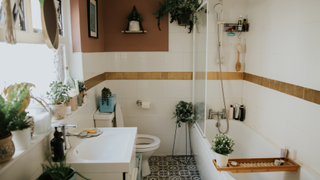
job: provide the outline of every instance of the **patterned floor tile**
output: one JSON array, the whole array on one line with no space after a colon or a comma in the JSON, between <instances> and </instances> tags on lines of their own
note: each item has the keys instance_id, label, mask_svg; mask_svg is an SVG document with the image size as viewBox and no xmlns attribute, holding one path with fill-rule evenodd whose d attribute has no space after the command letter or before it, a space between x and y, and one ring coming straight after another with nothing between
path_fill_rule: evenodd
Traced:
<instances>
[{"instance_id":1,"label":"patterned floor tile","mask_svg":"<svg viewBox=\"0 0 320 180\"><path fill-rule=\"evenodd\" d=\"M196 161L192 158L187 166L182 162L186 162L188 161L190 157L180 156L174 156L174 158L171 156L153 156L149 158L150 171L151 169L151 174L143 178L143 180L201 180L199 172L196 165Z\"/></svg>"}]
</instances>

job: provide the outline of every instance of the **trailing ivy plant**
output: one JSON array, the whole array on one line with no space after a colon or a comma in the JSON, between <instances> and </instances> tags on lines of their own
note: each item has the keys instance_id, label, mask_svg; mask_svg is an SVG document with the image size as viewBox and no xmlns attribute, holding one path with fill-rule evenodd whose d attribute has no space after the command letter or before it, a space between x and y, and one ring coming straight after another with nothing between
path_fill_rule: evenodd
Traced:
<instances>
[{"instance_id":1,"label":"trailing ivy plant","mask_svg":"<svg viewBox=\"0 0 320 180\"><path fill-rule=\"evenodd\" d=\"M127 21L136 21L143 22L144 20L141 14L142 13L138 13L135 6L134 5L132 12L127 15Z\"/></svg>"},{"instance_id":2,"label":"trailing ivy plant","mask_svg":"<svg viewBox=\"0 0 320 180\"><path fill-rule=\"evenodd\" d=\"M175 21L179 21L185 14L193 15L191 16L194 17L189 20L189 32L187 33L191 33L193 28L193 24L197 22L197 17L195 13L199 7L200 7L204 0L200 0L202 1L200 3L199 0L164 0L164 2L163 3L159 2L159 4L160 8L156 11L153 13L158 21L158 27L161 32L160 24L161 20L164 21L164 16L169 13L170 13L171 17L170 22L171 23ZM201 8L199 11L203 10L205 8Z\"/></svg>"},{"instance_id":3,"label":"trailing ivy plant","mask_svg":"<svg viewBox=\"0 0 320 180\"><path fill-rule=\"evenodd\" d=\"M86 90L86 88L84 82L80 81L78 82L79 92L82 92Z\"/></svg>"},{"instance_id":4,"label":"trailing ivy plant","mask_svg":"<svg viewBox=\"0 0 320 180\"><path fill-rule=\"evenodd\" d=\"M36 179L38 180L68 180L74 176L76 174L80 176L82 178L86 180L90 180L81 175L80 173L76 171L71 168L71 165L66 166L66 154L64 154L63 158L57 162L56 163L51 161L51 159L47 157L47 162L48 160L49 165L43 165L42 163L42 167L44 171L45 172Z\"/></svg>"},{"instance_id":5,"label":"trailing ivy plant","mask_svg":"<svg viewBox=\"0 0 320 180\"><path fill-rule=\"evenodd\" d=\"M57 105L68 102L72 99L68 94L68 92L70 89L69 87L65 85L62 82L54 81L48 86L51 88L49 92L46 92L47 96L51 103L51 105Z\"/></svg>"},{"instance_id":6,"label":"trailing ivy plant","mask_svg":"<svg viewBox=\"0 0 320 180\"><path fill-rule=\"evenodd\" d=\"M105 101L106 102L108 107L109 104L109 99L108 98L112 96L112 93L110 89L109 88L105 88L105 86L102 91L102 104L103 106Z\"/></svg>"},{"instance_id":7,"label":"trailing ivy plant","mask_svg":"<svg viewBox=\"0 0 320 180\"><path fill-rule=\"evenodd\" d=\"M195 122L193 112L192 110L193 106L192 102L188 103L188 102L181 101L174 107L176 107L173 118L177 118L176 122L180 128L181 126L181 122L185 123L188 122L192 124L196 123Z\"/></svg>"},{"instance_id":8,"label":"trailing ivy plant","mask_svg":"<svg viewBox=\"0 0 320 180\"><path fill-rule=\"evenodd\" d=\"M29 104L27 101L27 105L24 109L24 105L25 101L29 95L30 86L26 83L22 83L24 84L15 84L14 86L10 86L5 90L5 94L7 94L7 103L5 100L2 96L2 93L0 96L0 137L2 137L8 135L11 131L15 130L19 130L21 127L25 127L29 125L23 122L21 122L25 120L27 114L24 110L26 109ZM19 122L16 125L15 122Z\"/></svg>"}]
</instances>

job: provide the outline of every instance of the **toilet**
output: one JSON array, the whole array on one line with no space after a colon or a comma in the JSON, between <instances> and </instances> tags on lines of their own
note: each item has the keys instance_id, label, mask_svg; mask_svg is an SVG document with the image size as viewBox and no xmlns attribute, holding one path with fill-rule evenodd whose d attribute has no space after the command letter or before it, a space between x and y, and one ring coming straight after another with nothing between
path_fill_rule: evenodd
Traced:
<instances>
[{"instance_id":1,"label":"toilet","mask_svg":"<svg viewBox=\"0 0 320 180\"><path fill-rule=\"evenodd\" d=\"M159 138L151 135L143 134L139 134L137 135L136 144L136 152L140 154L142 154L142 176L146 176L150 174L150 170L148 161L149 159L159 147L161 142ZM122 112L120 104L116 104L115 111L114 113L101 113L98 108L94 115L95 126L96 128L111 127L124 127Z\"/></svg>"}]
</instances>

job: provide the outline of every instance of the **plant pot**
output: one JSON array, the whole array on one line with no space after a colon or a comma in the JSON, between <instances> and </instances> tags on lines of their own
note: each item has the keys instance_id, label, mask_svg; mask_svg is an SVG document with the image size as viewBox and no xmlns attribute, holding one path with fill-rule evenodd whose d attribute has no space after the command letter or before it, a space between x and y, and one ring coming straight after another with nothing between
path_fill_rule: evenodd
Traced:
<instances>
[{"instance_id":1,"label":"plant pot","mask_svg":"<svg viewBox=\"0 0 320 180\"><path fill-rule=\"evenodd\" d=\"M68 102L67 101L66 106L71 106L71 111L74 111L78 109L78 103L77 96L76 93L73 97L72 95L72 99Z\"/></svg>"},{"instance_id":2,"label":"plant pot","mask_svg":"<svg viewBox=\"0 0 320 180\"><path fill-rule=\"evenodd\" d=\"M65 118L66 112L66 107L64 103L57 105L50 105L50 108L52 112L53 119L58 120Z\"/></svg>"},{"instance_id":3,"label":"plant pot","mask_svg":"<svg viewBox=\"0 0 320 180\"><path fill-rule=\"evenodd\" d=\"M114 112L115 108L116 100L117 95L116 94L112 94L112 96L108 98L109 103L108 104L107 106L107 102L102 103L104 102L102 102L102 98L101 97L99 98L100 108L100 112L106 113L110 113Z\"/></svg>"},{"instance_id":4,"label":"plant pot","mask_svg":"<svg viewBox=\"0 0 320 180\"><path fill-rule=\"evenodd\" d=\"M38 178L38 180L52 180L49 174L45 172L41 174ZM76 180L76 174L75 174L68 180ZM69 169L72 171L70 172L74 172L74 169L73 168Z\"/></svg>"},{"instance_id":5,"label":"plant pot","mask_svg":"<svg viewBox=\"0 0 320 180\"><path fill-rule=\"evenodd\" d=\"M184 13L183 16L182 14L178 20L178 25L181 26L186 26L190 24L190 19L191 13Z\"/></svg>"},{"instance_id":6,"label":"plant pot","mask_svg":"<svg viewBox=\"0 0 320 180\"><path fill-rule=\"evenodd\" d=\"M129 21L129 31L140 31L140 25L139 21Z\"/></svg>"},{"instance_id":7,"label":"plant pot","mask_svg":"<svg viewBox=\"0 0 320 180\"><path fill-rule=\"evenodd\" d=\"M226 156L218 153L216 153L216 161L218 166L221 167L227 167L228 159L229 159L229 155Z\"/></svg>"},{"instance_id":8,"label":"plant pot","mask_svg":"<svg viewBox=\"0 0 320 180\"><path fill-rule=\"evenodd\" d=\"M12 140L12 134L11 131L8 135L1 137L0 138L0 163L6 162L7 161L11 159L15 152L15 148L14 144Z\"/></svg>"},{"instance_id":9,"label":"plant pot","mask_svg":"<svg viewBox=\"0 0 320 180\"><path fill-rule=\"evenodd\" d=\"M23 150L29 148L31 145L31 135L30 137L31 132L31 128L30 127L22 130L12 131L13 137L14 138L12 138L15 145L15 149L18 150Z\"/></svg>"}]
</instances>

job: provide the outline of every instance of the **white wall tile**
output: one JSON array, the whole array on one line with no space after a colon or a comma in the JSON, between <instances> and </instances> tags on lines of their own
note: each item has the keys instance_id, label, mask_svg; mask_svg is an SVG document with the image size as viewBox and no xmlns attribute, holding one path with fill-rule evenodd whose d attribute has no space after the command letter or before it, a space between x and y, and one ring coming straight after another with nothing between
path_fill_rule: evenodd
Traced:
<instances>
[{"instance_id":1,"label":"white wall tile","mask_svg":"<svg viewBox=\"0 0 320 180\"><path fill-rule=\"evenodd\" d=\"M167 94L168 88L167 89L168 83L166 80L138 80L137 83L138 98L147 98L151 99L160 98L167 98Z\"/></svg>"},{"instance_id":2,"label":"white wall tile","mask_svg":"<svg viewBox=\"0 0 320 180\"><path fill-rule=\"evenodd\" d=\"M168 98L176 98L174 99L181 98L187 98L191 99L192 97L192 81L190 80L171 80L167 82L168 84Z\"/></svg>"}]
</instances>

